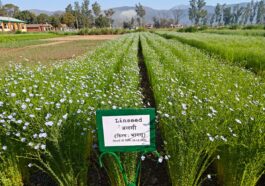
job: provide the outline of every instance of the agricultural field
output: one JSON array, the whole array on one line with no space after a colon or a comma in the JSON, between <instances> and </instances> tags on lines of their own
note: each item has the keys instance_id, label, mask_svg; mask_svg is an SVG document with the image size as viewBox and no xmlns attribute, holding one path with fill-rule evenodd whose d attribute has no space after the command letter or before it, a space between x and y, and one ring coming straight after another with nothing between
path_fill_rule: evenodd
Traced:
<instances>
[{"instance_id":1,"label":"agricultural field","mask_svg":"<svg viewBox=\"0 0 265 186\"><path fill-rule=\"evenodd\" d=\"M40 49L31 46L27 48L28 52L21 58L14 58L14 63L0 73L0 185L6 186L17 185L58 185L62 186L75 185L81 186L88 185L94 186L99 185L125 186L129 185L180 186L202 185L247 186L263 186L265 181L265 83L263 74L265 59L263 50L264 44L262 38L200 33L193 34L162 31L155 34L146 32L126 34L111 41L69 41L54 45L49 42L63 42L63 37L56 40L45 40ZM100 168L98 161L99 156L96 121L96 110L102 109L143 108L155 107L157 115L156 124L158 157L132 152L118 154L124 166L127 178L126 179L113 158L109 156L104 159L105 168ZM52 56L59 55L61 60L68 53L79 46L88 52L81 58L72 57L63 63L50 63L33 64L48 53ZM139 158L143 167L139 177L135 174ZM20 62L25 58L33 61L31 65L24 65ZM63 46L62 54L58 51L59 45ZM20 50L13 48L14 53Z\"/></svg>"},{"instance_id":2,"label":"agricultural field","mask_svg":"<svg viewBox=\"0 0 265 186\"><path fill-rule=\"evenodd\" d=\"M264 46L265 41L265 37L253 37L249 36L249 37L237 35L222 35L216 34L194 33L190 33L162 32L158 32L158 34L162 35L167 38L174 38L184 43L203 50L207 52L211 55L214 54L219 56L227 62L233 63L239 66L244 67L253 71L257 73L263 74L265 67L265 44Z\"/></svg>"},{"instance_id":3,"label":"agricultural field","mask_svg":"<svg viewBox=\"0 0 265 186\"><path fill-rule=\"evenodd\" d=\"M116 36L66 36L51 34L43 33L45 34L25 34L21 35L13 34L0 35L0 53L1 51L0 62L1 68L7 68L11 64L15 64L18 62L24 65L31 66L41 63L49 66L58 61L75 58L95 49L98 46L104 42L104 41L116 38Z\"/></svg>"},{"instance_id":4,"label":"agricultural field","mask_svg":"<svg viewBox=\"0 0 265 186\"><path fill-rule=\"evenodd\" d=\"M214 29L208 29L210 30L201 31L204 33L211 33L225 35L235 35L252 36L258 36L265 37L265 30L263 29L247 29L243 30L245 29L238 30L222 29L218 30Z\"/></svg>"}]
</instances>

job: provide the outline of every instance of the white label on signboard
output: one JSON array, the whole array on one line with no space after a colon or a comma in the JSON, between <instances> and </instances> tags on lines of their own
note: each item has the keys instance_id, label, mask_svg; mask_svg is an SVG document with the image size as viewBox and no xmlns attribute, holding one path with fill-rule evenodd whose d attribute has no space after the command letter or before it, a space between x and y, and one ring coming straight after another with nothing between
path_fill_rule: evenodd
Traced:
<instances>
[{"instance_id":1,"label":"white label on signboard","mask_svg":"<svg viewBox=\"0 0 265 186\"><path fill-rule=\"evenodd\" d=\"M129 116L104 116L102 117L103 129L104 139L104 143L106 147L121 146L145 146L150 145L150 115L131 115Z\"/></svg>"}]
</instances>

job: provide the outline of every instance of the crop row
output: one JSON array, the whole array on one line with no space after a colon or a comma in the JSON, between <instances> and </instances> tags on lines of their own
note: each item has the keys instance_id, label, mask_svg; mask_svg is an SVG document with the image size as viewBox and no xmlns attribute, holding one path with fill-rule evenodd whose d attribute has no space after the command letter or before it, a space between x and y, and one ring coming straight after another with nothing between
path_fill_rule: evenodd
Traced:
<instances>
[{"instance_id":1,"label":"crop row","mask_svg":"<svg viewBox=\"0 0 265 186\"><path fill-rule=\"evenodd\" d=\"M59 185L87 185L87 177L90 167L90 159L93 149L96 148L95 127L95 111L98 109L118 109L124 107L142 107L142 97L139 88L139 71L137 63L137 49L139 36L137 34L123 37L117 41L109 42L81 61L73 61L67 64L59 65L55 65L53 69L48 69L44 66L39 66L34 69L29 68L25 68L20 65L15 66L0 77L0 170L0 185L23 185L22 181L28 183L29 175L33 173L37 170L41 170L45 172ZM130 166L126 166L126 159L124 164L128 172L134 171L131 162L136 155L133 154L127 157L130 158ZM111 160L108 166L113 170L109 173L119 177L119 174Z\"/></svg>"},{"instance_id":2,"label":"crop row","mask_svg":"<svg viewBox=\"0 0 265 186\"><path fill-rule=\"evenodd\" d=\"M223 35L213 34L195 33L189 34L191 33L184 33L164 32L158 33L168 38L174 38L184 43L200 49L202 49L210 54L214 54L219 56L229 62L233 63L251 70L257 73L261 73L262 74L265 68L265 52L264 54L265 47L264 42L265 44L265 38L261 37L250 37L234 35Z\"/></svg>"},{"instance_id":3,"label":"crop row","mask_svg":"<svg viewBox=\"0 0 265 186\"><path fill-rule=\"evenodd\" d=\"M162 131L166 150L170 157L168 164L172 184L177 186L188 185L199 185L215 179L220 185L255 185L264 173L265 153L264 136L265 124L265 85L263 80L250 72L240 68L220 63L219 61L206 55L197 49L181 43L177 41L167 40L156 35L146 33L141 35L141 40L144 57L147 67L157 105L158 112L161 119L159 125Z\"/></svg>"},{"instance_id":4,"label":"crop row","mask_svg":"<svg viewBox=\"0 0 265 186\"><path fill-rule=\"evenodd\" d=\"M248 29L250 30L244 29L246 30L242 29L238 30L220 29L220 30L213 29L211 30L212 29L203 31L203 33L222 34L220 35L234 35L251 36L257 36L264 37L265 35L265 30L257 29Z\"/></svg>"}]
</instances>

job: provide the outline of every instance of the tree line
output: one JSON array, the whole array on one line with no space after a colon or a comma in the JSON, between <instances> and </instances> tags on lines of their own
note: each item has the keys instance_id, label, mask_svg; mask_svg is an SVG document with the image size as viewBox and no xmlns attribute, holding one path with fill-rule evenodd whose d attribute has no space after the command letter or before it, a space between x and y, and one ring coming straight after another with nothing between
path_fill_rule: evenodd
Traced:
<instances>
[{"instance_id":1,"label":"tree line","mask_svg":"<svg viewBox=\"0 0 265 186\"><path fill-rule=\"evenodd\" d=\"M20 11L19 7L13 4L5 4L4 6L0 0L0 16L6 16L16 18L25 21L29 24L46 24L46 23L50 24L56 28L60 26L61 24L65 24L69 27L78 29L95 27L99 28L108 27L112 27L113 21L112 17L114 13L115 13L113 9L109 9L104 11L101 10L101 5L97 2L93 3L90 8L90 0L83 0L81 4L77 1L73 4L69 4L65 9L65 13L61 14L56 13L52 15L48 15L44 13L37 15L27 10Z\"/></svg>"},{"instance_id":2,"label":"tree line","mask_svg":"<svg viewBox=\"0 0 265 186\"><path fill-rule=\"evenodd\" d=\"M215 8L214 14L210 15L205 8L206 4L205 0L190 0L189 17L193 24L198 25L209 25L213 26L232 25L240 25L261 24L265 24L265 0L256 1L252 0L249 4L248 2L245 6L241 6L238 4L233 6L229 6L225 4L222 4L218 3Z\"/></svg>"}]
</instances>

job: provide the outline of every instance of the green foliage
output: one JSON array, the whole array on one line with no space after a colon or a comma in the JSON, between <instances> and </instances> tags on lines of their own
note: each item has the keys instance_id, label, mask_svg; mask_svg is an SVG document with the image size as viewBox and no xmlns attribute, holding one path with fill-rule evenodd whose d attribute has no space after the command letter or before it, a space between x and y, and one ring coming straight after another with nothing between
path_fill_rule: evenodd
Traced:
<instances>
[{"instance_id":1,"label":"green foliage","mask_svg":"<svg viewBox=\"0 0 265 186\"><path fill-rule=\"evenodd\" d=\"M37 23L41 24L45 24L49 22L49 16L46 14L42 13L38 15L36 19L37 19Z\"/></svg>"},{"instance_id":2,"label":"green foliage","mask_svg":"<svg viewBox=\"0 0 265 186\"><path fill-rule=\"evenodd\" d=\"M20 12L15 16L18 20L19 19L22 20L29 24L32 24L36 22L37 20L35 19L37 19L35 14L27 10L25 10Z\"/></svg>"},{"instance_id":3,"label":"green foliage","mask_svg":"<svg viewBox=\"0 0 265 186\"><path fill-rule=\"evenodd\" d=\"M196 25L202 24L202 21L206 18L207 14L207 12L204 8L206 4L204 0L190 0L189 17L190 20Z\"/></svg>"},{"instance_id":4,"label":"green foliage","mask_svg":"<svg viewBox=\"0 0 265 186\"><path fill-rule=\"evenodd\" d=\"M144 8L140 3L135 5L135 10L137 14L138 18L139 26L142 27L143 27L143 17L144 17L146 13Z\"/></svg>"},{"instance_id":5,"label":"green foliage","mask_svg":"<svg viewBox=\"0 0 265 186\"><path fill-rule=\"evenodd\" d=\"M173 40L166 40L156 35L146 34L141 34L141 40L143 47L143 52L156 102L160 121L160 126L165 144L165 147L170 158L168 162L169 170L172 181L172 185L203 185L207 179L217 177L221 185L233 185L237 186L250 185L255 186L258 180L264 173L264 160L265 156L264 135L265 126L262 124L265 122L264 111L265 100L264 93L265 86L264 79L242 68L223 63L217 58L211 57L197 49ZM206 168L211 164L216 165L217 169L216 173Z\"/></svg>"},{"instance_id":6,"label":"green foliage","mask_svg":"<svg viewBox=\"0 0 265 186\"><path fill-rule=\"evenodd\" d=\"M265 68L265 64L264 43L264 38L260 37L250 37L231 35L225 35L227 36L222 35L208 34L196 33L192 34L178 33L171 33L162 33L165 37L174 38L182 42L203 50L212 55L212 54L217 55L221 57L227 61L237 65L242 66L253 71L253 72L262 74Z\"/></svg>"},{"instance_id":7,"label":"green foliage","mask_svg":"<svg viewBox=\"0 0 265 186\"><path fill-rule=\"evenodd\" d=\"M82 29L77 33L80 35L115 35L129 33L134 32L129 30L123 29L110 29L106 28L96 29L92 29L84 28L86 29Z\"/></svg>"}]
</instances>

